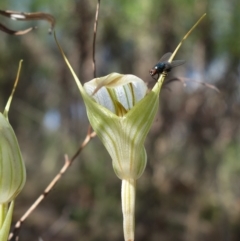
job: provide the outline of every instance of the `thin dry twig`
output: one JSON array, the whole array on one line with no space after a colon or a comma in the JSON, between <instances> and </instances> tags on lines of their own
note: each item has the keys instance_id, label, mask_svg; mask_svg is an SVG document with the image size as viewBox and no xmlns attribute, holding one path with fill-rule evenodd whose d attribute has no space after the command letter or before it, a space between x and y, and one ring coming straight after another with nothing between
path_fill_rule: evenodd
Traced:
<instances>
[{"instance_id":1,"label":"thin dry twig","mask_svg":"<svg viewBox=\"0 0 240 241\"><path fill-rule=\"evenodd\" d=\"M84 148L89 142L90 140L96 136L96 132L91 132L91 128L89 128L86 136L85 139L77 151L69 161L69 159L67 155L65 155L65 163L59 172L54 178L44 191L36 200L25 213L19 220L16 224L13 230L10 234L8 240L11 241L18 241L19 239L19 234L21 227L23 223L26 219L36 208L45 198L51 191L53 188L61 178L63 175L72 164Z\"/></svg>"},{"instance_id":2,"label":"thin dry twig","mask_svg":"<svg viewBox=\"0 0 240 241\"><path fill-rule=\"evenodd\" d=\"M100 5L100 0L98 0L96 11L94 26L93 41L93 61L92 59L93 63L92 61L93 69L93 75L95 79L96 77L96 67L95 54L96 42L96 38L97 30L98 20Z\"/></svg>"},{"instance_id":3,"label":"thin dry twig","mask_svg":"<svg viewBox=\"0 0 240 241\"><path fill-rule=\"evenodd\" d=\"M51 33L55 25L55 18L50 14L45 13L41 12L37 12L27 13L17 11L5 10L0 10L0 15L10 18L14 20L23 21L44 20L49 22L51 26L49 30L49 33ZM27 33L34 29L38 28L36 27L32 27L25 30L16 31L12 30L5 26L1 24L0 25L0 30L6 33L13 35L22 35Z\"/></svg>"},{"instance_id":4,"label":"thin dry twig","mask_svg":"<svg viewBox=\"0 0 240 241\"><path fill-rule=\"evenodd\" d=\"M181 77L175 77L170 79L165 82L164 82L163 86L166 87L164 86L174 81L180 81L183 85L185 88L186 84L187 81L196 83L206 87L212 89L218 93L221 93L219 89L215 86L204 82L190 79Z\"/></svg>"},{"instance_id":5,"label":"thin dry twig","mask_svg":"<svg viewBox=\"0 0 240 241\"><path fill-rule=\"evenodd\" d=\"M10 35L22 35L26 34L34 29L35 29L35 27L27 28L29 29L21 30L17 31L9 29L9 28L4 25L0 23L0 30Z\"/></svg>"}]
</instances>

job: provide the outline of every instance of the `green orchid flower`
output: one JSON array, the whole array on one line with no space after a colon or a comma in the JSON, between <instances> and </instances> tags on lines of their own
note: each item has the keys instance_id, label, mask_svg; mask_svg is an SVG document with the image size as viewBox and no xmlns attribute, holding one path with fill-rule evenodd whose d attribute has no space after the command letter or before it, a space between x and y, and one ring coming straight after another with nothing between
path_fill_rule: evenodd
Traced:
<instances>
[{"instance_id":1,"label":"green orchid flower","mask_svg":"<svg viewBox=\"0 0 240 241\"><path fill-rule=\"evenodd\" d=\"M133 75L122 75L117 73L113 73L109 75L101 78L94 79L85 84L83 90L84 92L83 97L86 104L88 117L93 128L111 156L115 173L122 180L139 178L145 169L147 156L144 146L144 141L153 121L158 108L158 98L160 88L147 94L147 88L145 83L139 78Z\"/></svg>"},{"instance_id":2,"label":"green orchid flower","mask_svg":"<svg viewBox=\"0 0 240 241\"><path fill-rule=\"evenodd\" d=\"M13 95L18 81L21 67L21 61L19 67L19 68L16 80L13 89L6 106L4 113L0 113L0 240L5 241L7 240L10 228L13 210L14 204L14 200L19 193L22 189L25 183L26 177L26 172L20 149L18 143L16 136L8 120L8 113Z\"/></svg>"},{"instance_id":3,"label":"green orchid flower","mask_svg":"<svg viewBox=\"0 0 240 241\"><path fill-rule=\"evenodd\" d=\"M122 75L117 73L113 73L106 76L94 79L82 85L72 68L57 41L55 36L56 41L64 59L70 70L75 80L85 103L90 124L106 148L112 159L113 168L116 174L122 181L122 198L123 228L125 241L134 241L134 228L135 224L134 217L135 203L136 185L136 181L142 174L146 165L147 157L144 145L145 138L151 127L158 109L159 101L159 95L162 85L167 74L166 71L162 73L152 90L148 90L143 80L133 75ZM205 15L204 15L183 38L168 61L170 64L176 54L182 43Z\"/></svg>"}]
</instances>

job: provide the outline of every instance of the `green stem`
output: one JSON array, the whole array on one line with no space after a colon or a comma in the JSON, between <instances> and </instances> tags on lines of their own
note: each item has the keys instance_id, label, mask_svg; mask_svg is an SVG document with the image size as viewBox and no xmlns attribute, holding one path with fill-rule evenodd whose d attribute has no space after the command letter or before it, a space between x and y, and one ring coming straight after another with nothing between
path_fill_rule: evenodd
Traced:
<instances>
[{"instance_id":1,"label":"green stem","mask_svg":"<svg viewBox=\"0 0 240 241\"><path fill-rule=\"evenodd\" d=\"M123 221L123 225L124 237L125 241L134 241L135 220L135 206L136 186L136 180L134 179L128 179L126 180L122 180L122 203Z\"/></svg>"},{"instance_id":2,"label":"green stem","mask_svg":"<svg viewBox=\"0 0 240 241\"><path fill-rule=\"evenodd\" d=\"M6 204L0 204L0 230L2 226L5 219L5 218L7 211L8 205Z\"/></svg>"},{"instance_id":3,"label":"green stem","mask_svg":"<svg viewBox=\"0 0 240 241\"><path fill-rule=\"evenodd\" d=\"M7 241L10 229L12 218L13 211L14 207L14 202L13 200L10 204L10 206L8 203L2 204L0 204L0 223L0 240L3 241Z\"/></svg>"}]
</instances>

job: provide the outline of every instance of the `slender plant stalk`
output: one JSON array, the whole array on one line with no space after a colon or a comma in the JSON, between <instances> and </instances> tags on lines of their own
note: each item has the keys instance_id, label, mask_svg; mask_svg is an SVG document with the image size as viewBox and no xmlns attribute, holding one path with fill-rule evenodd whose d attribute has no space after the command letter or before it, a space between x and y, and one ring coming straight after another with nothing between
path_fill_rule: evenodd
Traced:
<instances>
[{"instance_id":1,"label":"slender plant stalk","mask_svg":"<svg viewBox=\"0 0 240 241\"><path fill-rule=\"evenodd\" d=\"M123 222L124 237L125 241L132 241L134 240L135 222L135 207L136 187L136 180L134 179L128 179L126 180L122 180L122 190L121 194L122 202Z\"/></svg>"},{"instance_id":2,"label":"slender plant stalk","mask_svg":"<svg viewBox=\"0 0 240 241\"><path fill-rule=\"evenodd\" d=\"M7 213L7 209L8 205L6 204L0 204L0 230L2 226L5 219L6 213Z\"/></svg>"},{"instance_id":3,"label":"slender plant stalk","mask_svg":"<svg viewBox=\"0 0 240 241\"><path fill-rule=\"evenodd\" d=\"M95 54L96 42L96 38L97 30L98 20L100 5L100 0L98 0L96 11L95 18L94 26L93 41L93 63L92 61L93 69L93 75L95 79L96 77L96 67Z\"/></svg>"}]
</instances>

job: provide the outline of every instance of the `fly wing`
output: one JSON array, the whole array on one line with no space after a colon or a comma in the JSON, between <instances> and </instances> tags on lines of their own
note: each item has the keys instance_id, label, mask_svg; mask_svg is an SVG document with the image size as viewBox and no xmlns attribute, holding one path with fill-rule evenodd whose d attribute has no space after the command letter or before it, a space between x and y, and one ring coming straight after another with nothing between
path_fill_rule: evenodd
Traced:
<instances>
[{"instance_id":1,"label":"fly wing","mask_svg":"<svg viewBox=\"0 0 240 241\"><path fill-rule=\"evenodd\" d=\"M158 63L163 62L168 62L169 59L172 54L173 53L170 52L166 53L162 56L158 62Z\"/></svg>"},{"instance_id":2,"label":"fly wing","mask_svg":"<svg viewBox=\"0 0 240 241\"><path fill-rule=\"evenodd\" d=\"M184 60L174 60L176 61L172 61L171 64L171 68L173 68L183 64L187 61Z\"/></svg>"}]
</instances>

